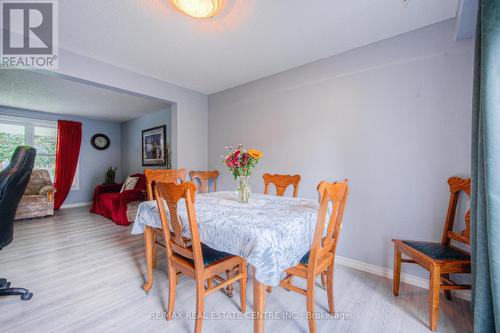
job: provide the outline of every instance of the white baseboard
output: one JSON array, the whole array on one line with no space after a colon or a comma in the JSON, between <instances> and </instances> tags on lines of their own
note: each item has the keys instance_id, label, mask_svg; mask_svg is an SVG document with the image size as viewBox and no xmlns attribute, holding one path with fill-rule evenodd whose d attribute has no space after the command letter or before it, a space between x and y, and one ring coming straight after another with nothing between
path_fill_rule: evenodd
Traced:
<instances>
[{"instance_id":1,"label":"white baseboard","mask_svg":"<svg viewBox=\"0 0 500 333\"><path fill-rule=\"evenodd\" d=\"M337 264L373 274L391 279L393 279L393 269L383 267L344 257L337 255L336 254L335 261ZM405 273L401 273L401 282L405 283L425 289L429 289L429 280L425 278L419 277L409 274ZM453 295L458 298L463 299L469 301L471 300L471 295L470 291L466 290L456 290L458 291L453 291Z\"/></svg>"},{"instance_id":2,"label":"white baseboard","mask_svg":"<svg viewBox=\"0 0 500 333\"><path fill-rule=\"evenodd\" d=\"M59 208L62 209L72 208L79 207L88 206L92 204L92 202L82 202L80 203L64 204Z\"/></svg>"}]
</instances>

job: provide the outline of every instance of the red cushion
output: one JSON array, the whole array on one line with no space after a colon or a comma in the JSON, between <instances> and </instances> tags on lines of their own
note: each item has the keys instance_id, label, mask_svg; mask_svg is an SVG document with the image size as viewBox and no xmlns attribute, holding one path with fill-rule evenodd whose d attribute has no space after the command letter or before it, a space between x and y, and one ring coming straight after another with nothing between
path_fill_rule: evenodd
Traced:
<instances>
[{"instance_id":1,"label":"red cushion","mask_svg":"<svg viewBox=\"0 0 500 333\"><path fill-rule=\"evenodd\" d=\"M144 191L146 191L146 180L144 174L134 174L130 176L133 177L138 177L138 180L134 189Z\"/></svg>"}]
</instances>

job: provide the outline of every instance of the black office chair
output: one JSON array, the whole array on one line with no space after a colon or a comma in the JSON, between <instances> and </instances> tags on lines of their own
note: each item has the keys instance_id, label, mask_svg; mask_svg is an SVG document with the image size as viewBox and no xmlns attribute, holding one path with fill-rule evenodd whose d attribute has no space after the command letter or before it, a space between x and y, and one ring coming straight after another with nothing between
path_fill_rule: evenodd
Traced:
<instances>
[{"instance_id":1,"label":"black office chair","mask_svg":"<svg viewBox=\"0 0 500 333\"><path fill-rule=\"evenodd\" d=\"M0 250L12 242L13 236L14 222L16 210L29 181L32 171L36 154L36 150L28 146L21 146L16 148L10 163L6 169L0 172ZM20 295L22 300L27 300L31 299L33 294L26 289L22 288L10 288L10 283L5 279L0 279L0 296L11 295Z\"/></svg>"}]
</instances>

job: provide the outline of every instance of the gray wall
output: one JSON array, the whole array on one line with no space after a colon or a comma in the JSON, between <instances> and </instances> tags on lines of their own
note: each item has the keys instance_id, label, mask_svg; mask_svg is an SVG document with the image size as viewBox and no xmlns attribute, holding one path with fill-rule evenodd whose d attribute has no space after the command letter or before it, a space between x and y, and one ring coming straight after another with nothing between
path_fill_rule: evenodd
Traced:
<instances>
[{"instance_id":1,"label":"gray wall","mask_svg":"<svg viewBox=\"0 0 500 333\"><path fill-rule=\"evenodd\" d=\"M138 172L143 172L144 168L142 165L142 149L141 145L142 139L142 130L166 124L167 130L166 134L168 143L171 143L172 125L171 117L172 117L171 107L169 107L164 110L148 114L138 118L122 123L121 126L122 149L121 168L123 177Z\"/></svg>"},{"instance_id":2,"label":"gray wall","mask_svg":"<svg viewBox=\"0 0 500 333\"><path fill-rule=\"evenodd\" d=\"M451 175L470 176L470 119L473 65L473 44L471 40L454 42L455 22L450 20L383 41L209 96L209 168L221 170L220 189L234 189L236 184L219 161L225 145L243 143L249 148L262 149L264 156L251 179L252 190L259 192L263 191L262 172L302 174L299 196L317 199L316 186L322 180L340 180L348 177L350 184L350 195L344 218L344 225L339 243L338 255L385 267L392 267L392 238L440 240L449 195L446 180Z\"/></svg>"},{"instance_id":3,"label":"gray wall","mask_svg":"<svg viewBox=\"0 0 500 333\"><path fill-rule=\"evenodd\" d=\"M119 165L121 156L121 145L120 124L112 122L88 119L83 117L67 116L27 110L0 107L0 114L31 118L56 121L60 119L78 121L82 123L82 142L80 151L79 168L80 173L79 186L79 190L72 190L63 204L83 203L92 201L93 192L96 185L100 184L104 181L105 171L109 165ZM100 151L93 148L90 143L91 137L97 133L105 133L110 139L110 147L104 151Z\"/></svg>"}]
</instances>

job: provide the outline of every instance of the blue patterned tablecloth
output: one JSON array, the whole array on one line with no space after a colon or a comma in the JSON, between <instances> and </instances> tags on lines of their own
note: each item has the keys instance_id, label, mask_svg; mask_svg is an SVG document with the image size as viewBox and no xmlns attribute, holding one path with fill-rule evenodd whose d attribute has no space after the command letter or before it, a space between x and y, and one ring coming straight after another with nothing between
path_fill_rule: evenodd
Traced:
<instances>
[{"instance_id":1,"label":"blue patterned tablecloth","mask_svg":"<svg viewBox=\"0 0 500 333\"><path fill-rule=\"evenodd\" d=\"M316 221L319 205L315 200L297 198L273 196L253 193L249 203L243 204L238 202L236 192L221 191L207 194L197 194L195 205L200 238L203 243L217 250L244 257L248 262L256 268L256 279L265 285L276 286L283 277L285 270L297 264L310 247ZM132 234L142 234L146 225L161 229L161 223L156 201L148 201L140 204L132 230ZM184 200L180 200L178 208L180 219L183 226L183 233L186 237L190 237Z\"/></svg>"}]
</instances>

